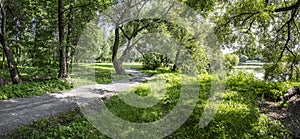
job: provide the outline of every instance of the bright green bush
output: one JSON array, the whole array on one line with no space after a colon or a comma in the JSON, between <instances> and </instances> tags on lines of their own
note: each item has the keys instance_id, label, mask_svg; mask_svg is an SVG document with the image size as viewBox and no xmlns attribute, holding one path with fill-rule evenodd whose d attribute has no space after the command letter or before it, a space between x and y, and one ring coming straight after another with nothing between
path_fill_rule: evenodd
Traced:
<instances>
[{"instance_id":1,"label":"bright green bush","mask_svg":"<svg viewBox=\"0 0 300 139\"><path fill-rule=\"evenodd\" d=\"M248 73L239 71L241 72L237 72L227 79L227 88L233 90L237 91L243 93L241 92L252 94L259 98L267 99L272 101L276 101L279 97L285 94L288 89L294 86L300 87L300 83L298 82L284 81L272 82L268 82L260 80L255 78L253 74Z\"/></svg>"}]
</instances>

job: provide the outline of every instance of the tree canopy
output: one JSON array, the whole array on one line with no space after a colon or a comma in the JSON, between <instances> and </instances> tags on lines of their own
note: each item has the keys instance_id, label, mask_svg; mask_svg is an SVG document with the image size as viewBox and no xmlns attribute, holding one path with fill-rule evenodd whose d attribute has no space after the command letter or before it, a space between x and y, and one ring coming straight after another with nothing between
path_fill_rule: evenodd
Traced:
<instances>
[{"instance_id":1,"label":"tree canopy","mask_svg":"<svg viewBox=\"0 0 300 139\"><path fill-rule=\"evenodd\" d=\"M268 64L265 66L266 70L266 74L265 78L268 79L278 78L284 80L288 78L291 79L299 79L299 39L300 35L299 28L300 23L299 17L300 1L298 0L281 1L273 0L247 0L243 1L232 1L220 3L215 13L218 16L215 16L216 26L215 30L221 40L225 42L224 45L227 47L237 47L240 53L251 55L258 54L262 54L265 60ZM237 44L232 44L237 41Z\"/></svg>"},{"instance_id":2,"label":"tree canopy","mask_svg":"<svg viewBox=\"0 0 300 139\"><path fill-rule=\"evenodd\" d=\"M122 63L130 54L130 59L134 61L141 61L146 53L145 46L141 40L137 43L140 35L151 33L160 33L175 39L191 53L200 70L206 71L209 66L209 57L207 57L207 50L203 49L207 45L218 45L213 41L209 44L207 36L195 34L195 30L208 31L206 27L213 26L215 30L209 30L216 35L223 46L237 50L238 53L253 57L261 54L265 63L266 79L270 80L274 78L283 80L290 79L299 79L299 33L299 14L300 0L294 0L246 0L242 1L222 0L181 0L173 1L192 8L180 8L174 4L165 1L156 4L158 8L145 6L149 1L128 0L123 2L133 6L124 10L135 10L136 15L132 14L129 16L136 16L130 21L124 20L130 15L118 15L124 8L120 7L120 1L104 0L93 1L89 0L62 0L40 1L35 0L15 1L1 0L1 38L2 72L4 80L0 77L0 84L7 83L19 84L24 80L23 71L17 68L22 67L37 67L56 70L57 74L45 75L49 78L69 78L73 62L81 62L88 57L92 57L97 62L113 62L118 73L123 74ZM164 54L159 56L160 65L171 66L174 71L181 63L176 60L176 56L180 55L182 49L170 50L168 55ZM188 24L187 20L176 20L177 23L166 20L164 16L181 13L183 18L197 22L202 22L198 19L199 15L209 22L201 28L196 29L191 23L191 28L181 25ZM100 23L99 15L106 15L107 21L115 24L115 30L111 31L110 36L105 36L105 32L100 30L106 27ZM95 47L94 55L80 55L80 51L84 53L92 52L85 49ZM149 14L149 18L136 17ZM159 17L154 18L157 13L161 13ZM7 70L10 75L8 79L6 75ZM172 55L173 59L166 57ZM191 11L196 11L197 16ZM139 7L134 9L131 7Z\"/></svg>"}]
</instances>

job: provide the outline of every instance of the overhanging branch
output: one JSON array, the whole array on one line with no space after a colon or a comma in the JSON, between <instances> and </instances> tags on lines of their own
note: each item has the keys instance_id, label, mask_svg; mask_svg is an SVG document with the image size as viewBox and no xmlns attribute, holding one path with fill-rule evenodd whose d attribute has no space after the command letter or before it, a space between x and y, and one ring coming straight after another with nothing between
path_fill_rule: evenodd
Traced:
<instances>
[{"instance_id":1,"label":"overhanging branch","mask_svg":"<svg viewBox=\"0 0 300 139\"><path fill-rule=\"evenodd\" d=\"M281 12L290 11L296 9L298 9L300 5L300 0L296 0L298 1L296 3L292 5L287 7L284 7L276 9L275 8L275 12Z\"/></svg>"}]
</instances>

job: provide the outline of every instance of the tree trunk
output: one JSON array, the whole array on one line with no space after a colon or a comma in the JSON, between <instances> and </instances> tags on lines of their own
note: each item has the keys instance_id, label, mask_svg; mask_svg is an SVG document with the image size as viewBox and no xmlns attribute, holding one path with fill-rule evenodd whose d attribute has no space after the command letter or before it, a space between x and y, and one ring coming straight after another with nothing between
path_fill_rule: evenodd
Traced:
<instances>
[{"instance_id":1,"label":"tree trunk","mask_svg":"<svg viewBox=\"0 0 300 139\"><path fill-rule=\"evenodd\" d=\"M75 2L75 0L72 0L70 5L70 9L68 17L68 28L67 39L66 39L68 46L67 44L66 51L66 57L67 71L70 72L72 65L71 66L72 55L71 57L72 51L72 46L71 48L72 42L72 36L74 27L73 26L73 19L74 11L73 7Z\"/></svg>"},{"instance_id":2,"label":"tree trunk","mask_svg":"<svg viewBox=\"0 0 300 139\"><path fill-rule=\"evenodd\" d=\"M125 71L122 66L122 62L121 64L118 60L114 60L113 63L114 69L115 69L117 74L121 75L125 75L126 74Z\"/></svg>"},{"instance_id":3,"label":"tree trunk","mask_svg":"<svg viewBox=\"0 0 300 139\"><path fill-rule=\"evenodd\" d=\"M4 52L3 50L2 57L2 64L0 72L0 86L3 86L4 84L3 78L2 75L3 70L4 72L5 66L5 62L4 64L5 59Z\"/></svg>"},{"instance_id":4,"label":"tree trunk","mask_svg":"<svg viewBox=\"0 0 300 139\"><path fill-rule=\"evenodd\" d=\"M60 59L60 63L59 78L67 80L69 79L69 75L67 69L67 64L65 52L64 37L64 0L58 0L58 22L59 38L59 47Z\"/></svg>"},{"instance_id":5,"label":"tree trunk","mask_svg":"<svg viewBox=\"0 0 300 139\"><path fill-rule=\"evenodd\" d=\"M2 68L4 71L5 67L5 53L3 48L2 57Z\"/></svg>"},{"instance_id":6,"label":"tree trunk","mask_svg":"<svg viewBox=\"0 0 300 139\"><path fill-rule=\"evenodd\" d=\"M0 86L3 86L4 84L2 76L2 69L0 72Z\"/></svg>"},{"instance_id":7,"label":"tree trunk","mask_svg":"<svg viewBox=\"0 0 300 139\"><path fill-rule=\"evenodd\" d=\"M178 49L176 55L175 61L173 67L172 66L172 71L176 71L178 67L178 59L180 55L181 49Z\"/></svg>"},{"instance_id":8,"label":"tree trunk","mask_svg":"<svg viewBox=\"0 0 300 139\"><path fill-rule=\"evenodd\" d=\"M36 28L38 27L35 27L35 33L34 37L33 52L32 59L33 63L32 66L37 66L38 65L37 58L36 59L37 55L36 57L37 53L37 34L38 30Z\"/></svg>"},{"instance_id":9,"label":"tree trunk","mask_svg":"<svg viewBox=\"0 0 300 139\"><path fill-rule=\"evenodd\" d=\"M22 82L22 81L19 74L16 62L15 62L12 50L11 49L8 45L7 41L6 26L6 14L3 3L4 2L0 1L0 5L2 18L1 33L1 43L4 50L4 52L7 58L7 61L11 77L13 84L21 84Z\"/></svg>"},{"instance_id":10,"label":"tree trunk","mask_svg":"<svg viewBox=\"0 0 300 139\"><path fill-rule=\"evenodd\" d=\"M114 68L115 69L117 74L122 75L126 74L125 73L124 68L123 70L122 65L119 61L117 57L118 50L120 38L119 33L119 28L116 28L115 31L115 39L113 47L112 60Z\"/></svg>"}]
</instances>

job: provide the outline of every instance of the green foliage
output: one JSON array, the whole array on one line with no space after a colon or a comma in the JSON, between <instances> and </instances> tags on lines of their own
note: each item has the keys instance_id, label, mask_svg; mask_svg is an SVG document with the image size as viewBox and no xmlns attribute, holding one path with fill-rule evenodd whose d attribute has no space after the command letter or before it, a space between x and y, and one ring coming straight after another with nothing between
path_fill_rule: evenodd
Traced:
<instances>
[{"instance_id":1,"label":"green foliage","mask_svg":"<svg viewBox=\"0 0 300 139\"><path fill-rule=\"evenodd\" d=\"M264 77L265 77L266 80L283 80L283 81L288 79L289 73L289 69L287 68L287 64L285 63L281 63L281 62L276 65L272 64L268 64L264 65L265 73Z\"/></svg>"},{"instance_id":2,"label":"green foliage","mask_svg":"<svg viewBox=\"0 0 300 139\"><path fill-rule=\"evenodd\" d=\"M45 80L47 81L30 82L26 82L22 84L18 85L11 85L1 86L0 89L0 99L6 99L16 97L26 97L36 95L40 95L44 94L48 92L51 93L59 91L71 89L72 87L72 85L71 84L61 80Z\"/></svg>"},{"instance_id":3,"label":"green foliage","mask_svg":"<svg viewBox=\"0 0 300 139\"><path fill-rule=\"evenodd\" d=\"M121 80L122 79L127 78L131 75L117 75L114 71L114 69L112 63L97 63L95 64L74 64L73 70L72 81L73 85L76 87L84 85L98 84L102 84L109 83L113 81ZM142 67L140 63L124 63L124 66L127 67L138 69L142 69L140 68Z\"/></svg>"},{"instance_id":4,"label":"green foliage","mask_svg":"<svg viewBox=\"0 0 300 139\"><path fill-rule=\"evenodd\" d=\"M288 100L282 100L284 101L279 102L279 106L285 108L287 108L289 104Z\"/></svg>"},{"instance_id":5,"label":"green foliage","mask_svg":"<svg viewBox=\"0 0 300 139\"><path fill-rule=\"evenodd\" d=\"M14 132L11 136L11 138L15 139L22 138L108 138L102 134L84 118L85 117L81 114L79 109L75 109L70 112L67 113L53 118L47 118L43 120L34 122L35 123L30 126L26 126L14 131Z\"/></svg>"},{"instance_id":6,"label":"green foliage","mask_svg":"<svg viewBox=\"0 0 300 139\"><path fill-rule=\"evenodd\" d=\"M280 96L284 95L288 89L294 86L300 86L300 83L296 82L288 81L268 82L262 81L255 78L253 74L251 74L243 72L238 72L234 74L233 74L231 78L227 79L227 85L228 89L229 89L240 92L252 94L254 96L259 98L268 99L273 101L277 100Z\"/></svg>"},{"instance_id":7,"label":"green foliage","mask_svg":"<svg viewBox=\"0 0 300 139\"><path fill-rule=\"evenodd\" d=\"M148 70L154 70L160 67L161 67L162 63L161 62L160 56L159 55L151 54L146 54L143 60L142 61L143 65L143 69Z\"/></svg>"},{"instance_id":8,"label":"green foliage","mask_svg":"<svg viewBox=\"0 0 300 139\"><path fill-rule=\"evenodd\" d=\"M49 66L35 67L21 67L20 66L19 71L24 79L28 81L32 80L36 80L40 79L40 80L52 78L56 78L57 76L58 70L48 65Z\"/></svg>"},{"instance_id":9,"label":"green foliage","mask_svg":"<svg viewBox=\"0 0 300 139\"><path fill-rule=\"evenodd\" d=\"M263 81L256 79L253 74L251 74L243 72L238 72L233 75L232 76L231 78L227 79L227 85L228 89L230 89L234 91L238 91L240 93L246 93L250 95L252 95L252 97L258 97L267 99L276 100L282 93L278 94L280 93L271 89L275 89L274 83L267 83Z\"/></svg>"},{"instance_id":10,"label":"green foliage","mask_svg":"<svg viewBox=\"0 0 300 139\"><path fill-rule=\"evenodd\" d=\"M233 69L233 66L237 66L239 62L239 57L237 55L233 54L225 54L225 65L227 69Z\"/></svg>"},{"instance_id":11,"label":"green foliage","mask_svg":"<svg viewBox=\"0 0 300 139\"><path fill-rule=\"evenodd\" d=\"M172 72L170 69L166 68L159 68L155 70L147 70L141 69L140 71L150 76L156 75L156 74L171 73L175 73L177 72Z\"/></svg>"},{"instance_id":12,"label":"green foliage","mask_svg":"<svg viewBox=\"0 0 300 139\"><path fill-rule=\"evenodd\" d=\"M211 87L210 88L212 76L208 74L203 74L199 75L199 86L200 84L199 100L192 114L182 126L166 138L290 138L290 132L284 129L284 127L277 121L271 121L264 115L259 113L255 101L260 94L255 91L261 89L265 91L269 90L265 88L268 84L259 85L264 82L255 79L254 76L240 72L235 76L231 76L227 81L227 89L223 96L223 100L213 120L206 127L199 129L198 127L198 123L208 99ZM23 127L12 133L12 138L33 138L37 137L50 138L108 138L98 131L89 123L78 110L53 119L48 119L36 122L32 125ZM117 96L113 96L112 99L105 100L105 103L114 114L123 119L126 120L139 123L144 122L151 122L159 119L168 114L176 105L180 95L181 90L180 83L181 83L179 73L164 73L159 75L167 81L167 88L166 93L161 99L159 103L150 108L136 108L126 104ZM134 92L142 96L147 95L151 95L147 86L143 85L134 89ZM119 123L111 123L112 125Z\"/></svg>"},{"instance_id":13,"label":"green foliage","mask_svg":"<svg viewBox=\"0 0 300 139\"><path fill-rule=\"evenodd\" d=\"M0 86L0 100L5 99L17 97L26 97L36 95L42 95L46 93L54 93L59 91L71 89L73 86L75 87L83 85L96 84L96 83L101 84L108 83L114 81L123 79L129 77L130 75L121 76L116 74L111 71L113 71L113 67L111 63L101 63L97 64L81 64L74 67L74 72L72 76L72 84L61 80L54 79L57 75L57 70L50 67L44 67L40 68L36 67L32 67L20 68L22 75L26 80L23 84L17 85L13 85L9 84L4 86ZM130 65L132 69L133 68L140 69L142 64L136 63L124 63L125 67ZM5 76L9 76L7 72L5 72ZM79 74L76 73L81 73Z\"/></svg>"},{"instance_id":14,"label":"green foliage","mask_svg":"<svg viewBox=\"0 0 300 139\"><path fill-rule=\"evenodd\" d=\"M300 75L299 66L299 50L295 44L299 44L299 35L298 30L299 20L296 19L300 14L293 11L299 9L298 1L296 0L284 1L244 0L242 1L224 1L216 6L214 17L217 25L214 32L217 34L218 38L230 47L237 49L240 53L245 54L254 58L255 55L262 55L264 62L269 63L270 67L266 70L268 74L266 77L271 80L273 79L280 80L286 80L288 74L289 79L299 80ZM236 43L236 46L230 46L231 43ZM281 17L279 21L278 19L273 17ZM283 78L279 76L286 76Z\"/></svg>"}]
</instances>

